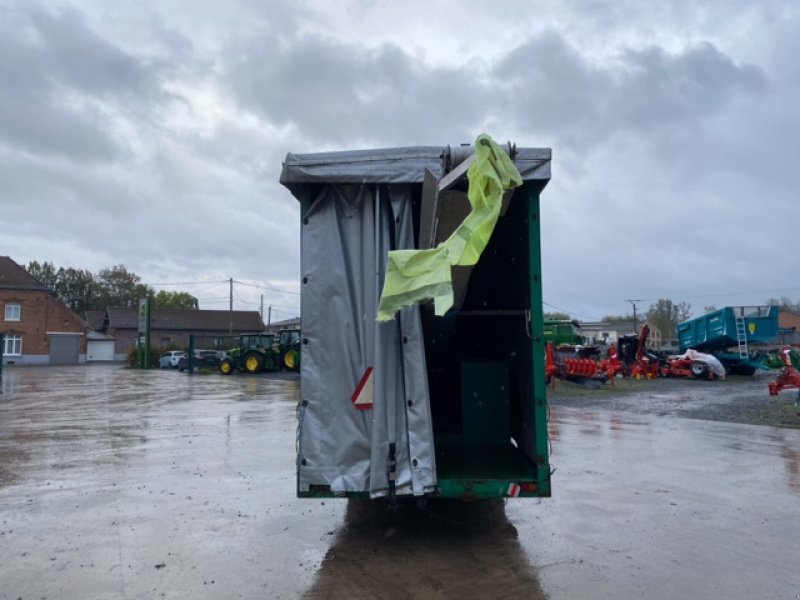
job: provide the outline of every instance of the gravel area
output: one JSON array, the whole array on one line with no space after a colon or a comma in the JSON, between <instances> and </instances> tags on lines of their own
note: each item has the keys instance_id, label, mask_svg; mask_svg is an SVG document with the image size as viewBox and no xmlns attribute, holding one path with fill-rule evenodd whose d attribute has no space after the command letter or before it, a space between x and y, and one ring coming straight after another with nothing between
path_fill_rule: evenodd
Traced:
<instances>
[{"instance_id":1,"label":"gravel area","mask_svg":"<svg viewBox=\"0 0 800 600\"><path fill-rule=\"evenodd\" d=\"M548 402L553 405L583 408L618 410L657 415L800 429L800 406L795 405L798 395L797 390L785 390L777 396L769 396L768 383L777 376L777 372L764 372L763 375L748 377L731 376L722 381L704 381L687 379L667 378L651 380L633 380L617 379L613 385L609 383L598 389L588 389L574 383L557 381L555 388L548 389Z\"/></svg>"}]
</instances>

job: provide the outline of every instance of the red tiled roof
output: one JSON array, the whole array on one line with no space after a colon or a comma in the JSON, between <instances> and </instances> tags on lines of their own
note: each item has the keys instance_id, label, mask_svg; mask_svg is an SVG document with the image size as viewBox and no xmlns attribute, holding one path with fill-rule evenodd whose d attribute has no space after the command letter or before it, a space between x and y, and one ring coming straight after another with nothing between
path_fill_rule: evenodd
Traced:
<instances>
[{"instance_id":1,"label":"red tiled roof","mask_svg":"<svg viewBox=\"0 0 800 600\"><path fill-rule=\"evenodd\" d=\"M0 289L33 290L47 290L47 288L31 275L21 266L7 256L0 256Z\"/></svg>"}]
</instances>

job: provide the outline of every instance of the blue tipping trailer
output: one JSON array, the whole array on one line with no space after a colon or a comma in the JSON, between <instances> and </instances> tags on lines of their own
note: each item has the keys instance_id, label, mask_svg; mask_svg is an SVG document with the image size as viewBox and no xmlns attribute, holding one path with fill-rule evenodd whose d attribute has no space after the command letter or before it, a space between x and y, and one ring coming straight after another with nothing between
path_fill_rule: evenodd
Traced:
<instances>
[{"instance_id":1,"label":"blue tipping trailer","mask_svg":"<svg viewBox=\"0 0 800 600\"><path fill-rule=\"evenodd\" d=\"M723 308L679 324L677 330L681 353L690 348L703 352L714 354L723 364L729 373L752 374L762 365L751 354L749 345L765 345L778 335L778 322L779 308L775 306L738 306Z\"/></svg>"}]
</instances>

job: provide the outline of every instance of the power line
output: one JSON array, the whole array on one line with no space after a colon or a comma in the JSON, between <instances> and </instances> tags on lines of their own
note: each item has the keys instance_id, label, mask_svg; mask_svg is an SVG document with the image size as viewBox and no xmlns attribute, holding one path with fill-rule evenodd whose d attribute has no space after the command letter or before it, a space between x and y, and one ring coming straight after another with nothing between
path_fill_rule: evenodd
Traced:
<instances>
[{"instance_id":1,"label":"power line","mask_svg":"<svg viewBox=\"0 0 800 600\"><path fill-rule=\"evenodd\" d=\"M227 284L229 280L222 280L218 281L204 281L182 282L169 282L145 283L142 285L151 286L174 286L195 285L218 284Z\"/></svg>"},{"instance_id":2,"label":"power line","mask_svg":"<svg viewBox=\"0 0 800 600\"><path fill-rule=\"evenodd\" d=\"M275 310L275 306L272 307L272 312L276 312L285 315L299 316L300 311L293 311L291 312L283 310Z\"/></svg>"},{"instance_id":3,"label":"power line","mask_svg":"<svg viewBox=\"0 0 800 600\"><path fill-rule=\"evenodd\" d=\"M759 294L767 294L796 291L800 291L800 287L792 287L794 288L789 288L766 290L745 291L737 292L731 292L707 294L686 296L682 295L666 294L658 298L646 298L638 301L646 301L650 302L655 301L672 296L681 300L708 298L750 295Z\"/></svg>"},{"instance_id":4,"label":"power line","mask_svg":"<svg viewBox=\"0 0 800 600\"><path fill-rule=\"evenodd\" d=\"M295 311L299 311L301 307L296 306L280 305L274 304L270 304L270 306L274 307L278 307Z\"/></svg>"},{"instance_id":5,"label":"power line","mask_svg":"<svg viewBox=\"0 0 800 600\"><path fill-rule=\"evenodd\" d=\"M601 319L585 315L580 313L574 312L568 309L550 304L544 301L543 304L549 307L573 316L581 317L590 321L600 321Z\"/></svg>"},{"instance_id":6,"label":"power line","mask_svg":"<svg viewBox=\"0 0 800 600\"><path fill-rule=\"evenodd\" d=\"M301 294L300 292L296 292L255 284L234 280L234 284L235 283L260 289L282 293L295 295L300 296Z\"/></svg>"}]
</instances>

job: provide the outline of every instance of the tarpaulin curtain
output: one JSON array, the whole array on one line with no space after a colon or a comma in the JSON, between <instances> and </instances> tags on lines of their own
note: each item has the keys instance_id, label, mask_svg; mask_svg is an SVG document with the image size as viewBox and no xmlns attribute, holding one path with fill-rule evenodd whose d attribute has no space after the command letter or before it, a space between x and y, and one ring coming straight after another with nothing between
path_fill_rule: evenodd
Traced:
<instances>
[{"instance_id":1,"label":"tarpaulin curtain","mask_svg":"<svg viewBox=\"0 0 800 600\"><path fill-rule=\"evenodd\" d=\"M410 185L325 185L304 217L302 241L302 310L304 346L299 430L298 479L301 491L307 491L310 485L329 485L333 492L369 492L373 496L384 496L389 490L389 445L394 443L396 464L395 483L397 494L422 494L436 484L433 442L419 307L404 308L396 321L379 325L375 320L388 250L414 247ZM374 407L361 412L353 406L351 397L367 368L374 367Z\"/></svg>"}]
</instances>

